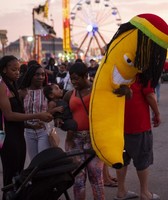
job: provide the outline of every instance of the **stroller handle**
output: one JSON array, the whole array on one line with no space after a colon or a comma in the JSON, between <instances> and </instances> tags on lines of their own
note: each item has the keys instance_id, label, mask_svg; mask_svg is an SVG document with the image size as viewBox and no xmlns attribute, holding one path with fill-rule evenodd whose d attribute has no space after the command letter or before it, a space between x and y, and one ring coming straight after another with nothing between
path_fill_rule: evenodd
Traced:
<instances>
[{"instance_id":1,"label":"stroller handle","mask_svg":"<svg viewBox=\"0 0 168 200\"><path fill-rule=\"evenodd\" d=\"M77 149L73 149L75 150L67 151L66 153L68 157L73 156L80 155L84 154L95 155L95 151L92 149L85 149L81 150Z\"/></svg>"},{"instance_id":2,"label":"stroller handle","mask_svg":"<svg viewBox=\"0 0 168 200\"><path fill-rule=\"evenodd\" d=\"M2 188L2 191L6 193L6 199L10 200L19 199L24 199L19 197L21 196L25 193L30 191L29 190L33 190L31 185L41 182L41 181L43 177L46 181L46 177L50 178L57 175L57 181L58 177L66 176L63 178L66 180L62 180L65 184L65 188L67 189L71 186L73 185L75 176L79 174L95 156L96 155L94 150L93 149L89 149L79 150L75 149L68 152L64 152L60 147L54 148L55 147L44 150L44 151L39 153L31 162L27 169L23 170L19 176L19 181L18 179L14 179L13 183ZM75 163L73 159L68 159L71 157L81 155L85 155L89 155L84 162L77 164ZM59 191L59 197L63 192L65 195L67 200L71 199L67 196L67 191ZM54 189L57 185L58 188L58 183L53 183L55 184Z\"/></svg>"}]
</instances>

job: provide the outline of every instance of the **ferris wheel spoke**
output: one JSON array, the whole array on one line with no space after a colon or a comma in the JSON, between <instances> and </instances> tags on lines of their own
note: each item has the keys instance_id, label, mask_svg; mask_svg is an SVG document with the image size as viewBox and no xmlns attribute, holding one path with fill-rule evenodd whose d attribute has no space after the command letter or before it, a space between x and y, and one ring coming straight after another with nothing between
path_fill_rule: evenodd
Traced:
<instances>
[{"instance_id":1,"label":"ferris wheel spoke","mask_svg":"<svg viewBox=\"0 0 168 200\"><path fill-rule=\"evenodd\" d=\"M86 24L88 24L88 20L90 19L91 10L89 13L89 10L84 8L83 7L82 12L78 12L78 21L80 21L81 23L81 21L85 23Z\"/></svg>"},{"instance_id":2,"label":"ferris wheel spoke","mask_svg":"<svg viewBox=\"0 0 168 200\"><path fill-rule=\"evenodd\" d=\"M103 34L106 41L106 37L107 38L111 37L110 38L113 36L118 29L118 28L113 30L113 27L107 28L109 27L106 27L102 28L98 30L100 34L101 32L102 36ZM109 36L109 37L108 37L108 36Z\"/></svg>"},{"instance_id":3,"label":"ferris wheel spoke","mask_svg":"<svg viewBox=\"0 0 168 200\"><path fill-rule=\"evenodd\" d=\"M100 44L96 35L94 35L96 41L98 46L101 53L102 55L103 53L102 48ZM104 41L103 40L103 42L104 42ZM106 46L106 43L105 44Z\"/></svg>"},{"instance_id":4,"label":"ferris wheel spoke","mask_svg":"<svg viewBox=\"0 0 168 200\"><path fill-rule=\"evenodd\" d=\"M89 33L87 33L84 38L82 42L81 43L81 44L78 49L77 52L78 54L80 50L85 41L88 36Z\"/></svg>"},{"instance_id":5,"label":"ferris wheel spoke","mask_svg":"<svg viewBox=\"0 0 168 200\"><path fill-rule=\"evenodd\" d=\"M72 27L75 28L75 32L76 30L80 30L80 31L86 28L86 24L85 26L83 25L82 25L78 24L80 25L76 24Z\"/></svg>"},{"instance_id":6,"label":"ferris wheel spoke","mask_svg":"<svg viewBox=\"0 0 168 200\"><path fill-rule=\"evenodd\" d=\"M85 56L86 56L88 52L93 39L93 37L91 37L87 48L86 51Z\"/></svg>"},{"instance_id":7,"label":"ferris wheel spoke","mask_svg":"<svg viewBox=\"0 0 168 200\"><path fill-rule=\"evenodd\" d=\"M81 32L77 31L79 32L75 32L73 35L72 39L74 39L79 42L82 43L80 42L84 40L83 39L87 33L88 34L90 33L86 32L80 31Z\"/></svg>"},{"instance_id":8,"label":"ferris wheel spoke","mask_svg":"<svg viewBox=\"0 0 168 200\"><path fill-rule=\"evenodd\" d=\"M101 23L110 18L111 14L110 11L105 10L107 11L103 10L103 12L99 14L99 15L97 19L98 22Z\"/></svg>"},{"instance_id":9,"label":"ferris wheel spoke","mask_svg":"<svg viewBox=\"0 0 168 200\"><path fill-rule=\"evenodd\" d=\"M74 24L79 24L86 25L87 23L86 19L82 16L80 15L79 14L76 20L71 23Z\"/></svg>"},{"instance_id":10,"label":"ferris wheel spoke","mask_svg":"<svg viewBox=\"0 0 168 200\"><path fill-rule=\"evenodd\" d=\"M109 22L113 21L116 22L117 17L112 15L113 14L109 11L105 13L99 21L99 24L102 25L106 23L106 21L111 21Z\"/></svg>"},{"instance_id":11,"label":"ferris wheel spoke","mask_svg":"<svg viewBox=\"0 0 168 200\"><path fill-rule=\"evenodd\" d=\"M115 24L115 21L111 20L112 21L108 21L102 24L103 25L99 24L99 29L102 30L104 29L109 30L109 26L110 27L114 26L116 30L117 27L118 29L118 25Z\"/></svg>"},{"instance_id":12,"label":"ferris wheel spoke","mask_svg":"<svg viewBox=\"0 0 168 200\"><path fill-rule=\"evenodd\" d=\"M89 15L86 14L88 13L83 12L85 13L81 13L77 12L75 16L78 14L77 18L76 16L75 18L76 19L74 19L72 24L81 24L81 23L86 26L88 23L87 19L89 19Z\"/></svg>"},{"instance_id":13,"label":"ferris wheel spoke","mask_svg":"<svg viewBox=\"0 0 168 200\"><path fill-rule=\"evenodd\" d=\"M103 37L100 33L99 31L97 32L100 37L106 46L106 44L107 44Z\"/></svg>"},{"instance_id":14,"label":"ferris wheel spoke","mask_svg":"<svg viewBox=\"0 0 168 200\"><path fill-rule=\"evenodd\" d=\"M105 10L102 6L99 11L99 13L98 11L96 17L97 21L99 21L103 18L106 18L104 16L108 17L106 16L109 16L107 14L107 10Z\"/></svg>"}]
</instances>

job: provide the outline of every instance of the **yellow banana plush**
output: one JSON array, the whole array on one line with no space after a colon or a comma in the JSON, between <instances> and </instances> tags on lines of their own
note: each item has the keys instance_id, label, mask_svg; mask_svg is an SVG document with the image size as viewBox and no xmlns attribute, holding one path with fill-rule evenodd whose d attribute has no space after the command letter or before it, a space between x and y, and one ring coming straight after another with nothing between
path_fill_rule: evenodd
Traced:
<instances>
[{"instance_id":1,"label":"yellow banana plush","mask_svg":"<svg viewBox=\"0 0 168 200\"><path fill-rule=\"evenodd\" d=\"M159 17L152 14L143 14L134 17L128 23L121 25L121 26L116 34L108 45L106 54L102 60L94 80L90 103L90 116L89 114L91 138L93 148L98 156L107 164L116 168L120 168L123 164L123 160L122 156L124 147L124 115L125 97L117 97L113 92L113 90L118 88L122 85L128 85L132 84L135 78L136 74L140 72L155 84L161 74L163 62L166 57L166 53L168 46L168 25ZM155 55L157 50L159 55ZM150 60L154 59L154 61Z\"/></svg>"}]
</instances>

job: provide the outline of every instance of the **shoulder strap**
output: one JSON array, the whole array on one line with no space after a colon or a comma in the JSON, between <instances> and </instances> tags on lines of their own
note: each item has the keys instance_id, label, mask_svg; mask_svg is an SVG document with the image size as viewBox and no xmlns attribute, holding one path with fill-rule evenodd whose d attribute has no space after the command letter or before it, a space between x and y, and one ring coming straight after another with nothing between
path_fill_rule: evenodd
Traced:
<instances>
[{"instance_id":1,"label":"shoulder strap","mask_svg":"<svg viewBox=\"0 0 168 200\"><path fill-rule=\"evenodd\" d=\"M8 97L10 93L9 89L4 81L2 80L4 79L0 78L0 83L1 83L5 84L6 89L6 93Z\"/></svg>"},{"instance_id":2,"label":"shoulder strap","mask_svg":"<svg viewBox=\"0 0 168 200\"><path fill-rule=\"evenodd\" d=\"M88 115L89 115L88 111L82 97L80 91L78 89L79 96L83 105L85 110L87 114Z\"/></svg>"},{"instance_id":3,"label":"shoulder strap","mask_svg":"<svg viewBox=\"0 0 168 200\"><path fill-rule=\"evenodd\" d=\"M71 97L74 91L75 90L70 90L72 91L68 91L64 94L63 99L64 100L68 103L69 103Z\"/></svg>"}]
</instances>

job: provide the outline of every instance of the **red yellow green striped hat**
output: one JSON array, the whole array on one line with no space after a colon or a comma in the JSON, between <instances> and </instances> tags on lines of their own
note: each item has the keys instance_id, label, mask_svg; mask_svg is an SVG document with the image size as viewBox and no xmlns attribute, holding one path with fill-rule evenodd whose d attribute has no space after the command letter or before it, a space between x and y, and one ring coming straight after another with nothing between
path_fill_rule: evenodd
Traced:
<instances>
[{"instance_id":1,"label":"red yellow green striped hat","mask_svg":"<svg viewBox=\"0 0 168 200\"><path fill-rule=\"evenodd\" d=\"M166 49L168 48L168 25L163 19L156 15L147 13L148 14L141 14L134 17L130 20L130 23L136 27L136 28L140 30L152 40L160 46Z\"/></svg>"}]
</instances>

